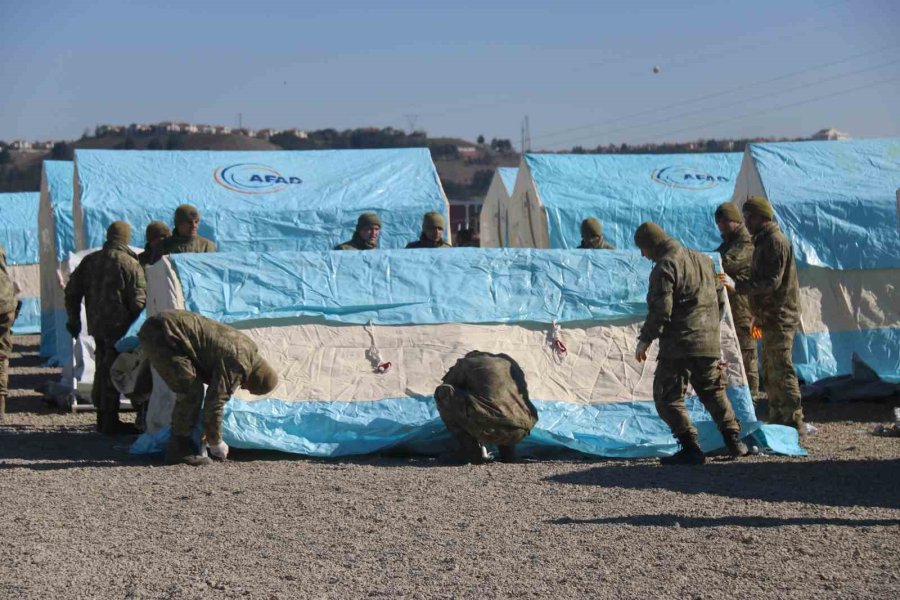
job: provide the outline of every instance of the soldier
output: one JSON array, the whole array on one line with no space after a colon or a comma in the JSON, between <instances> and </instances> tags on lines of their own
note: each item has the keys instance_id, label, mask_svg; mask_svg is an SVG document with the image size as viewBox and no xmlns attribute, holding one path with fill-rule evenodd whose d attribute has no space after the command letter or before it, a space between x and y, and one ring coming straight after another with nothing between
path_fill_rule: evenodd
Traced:
<instances>
[{"instance_id":1,"label":"soldier","mask_svg":"<svg viewBox=\"0 0 900 600\"><path fill-rule=\"evenodd\" d=\"M773 208L766 198L752 195L743 205L743 218L755 244L749 279L736 282L735 292L747 295L755 326L762 330L762 357L764 381L769 401L769 422L795 427L800 433L805 433L799 385L792 361L793 340L800 318L798 281L792 246L775 221Z\"/></svg>"},{"instance_id":2,"label":"soldier","mask_svg":"<svg viewBox=\"0 0 900 600\"><path fill-rule=\"evenodd\" d=\"M368 250L377 249L381 226L381 222L377 214L373 212L362 213L358 218L356 228L353 237L348 241L336 246L333 250Z\"/></svg>"},{"instance_id":3,"label":"soldier","mask_svg":"<svg viewBox=\"0 0 900 600\"><path fill-rule=\"evenodd\" d=\"M724 375L719 364L720 350L720 332L719 325L724 299L711 259L698 252L684 248L655 224L646 222L635 231L634 239L642 255L655 263L650 276L647 298L648 316L640 332L635 358L640 362L646 361L648 350L654 339L660 339L654 385L654 401L660 417L668 424L682 449L674 455L660 459L662 464L704 464L705 456L699 445L696 432L684 404L684 393L689 381L719 428L731 457L745 456L749 450L740 439L740 425L735 416L723 386Z\"/></svg>"},{"instance_id":4,"label":"soldier","mask_svg":"<svg viewBox=\"0 0 900 600\"><path fill-rule=\"evenodd\" d=\"M6 261L5 248L0 244L0 418L5 417L6 402L8 394L8 359L12 349L12 328L21 307L21 302L17 300L17 292L15 284L9 276Z\"/></svg>"},{"instance_id":5,"label":"soldier","mask_svg":"<svg viewBox=\"0 0 900 600\"><path fill-rule=\"evenodd\" d=\"M233 328L188 311L169 310L148 318L138 333L142 350L152 366L177 396L172 416L172 432L165 459L168 464L182 463L197 466L209 464L211 459L199 455L191 437L199 419L202 404L204 435L212 457L225 460L229 448L222 439L222 418L225 404L240 386L257 395L268 394L278 385L278 376L269 364L260 356L256 345L249 337ZM204 400L204 383L208 386Z\"/></svg>"},{"instance_id":6,"label":"soldier","mask_svg":"<svg viewBox=\"0 0 900 600\"><path fill-rule=\"evenodd\" d=\"M462 462L483 463L482 444L490 443L497 444L501 462L513 462L516 458L514 446L528 435L538 419L537 411L530 401L524 374L516 361L507 355L474 351L468 353L449 370L435 391L435 399L439 413L447 428L459 442L457 458Z\"/></svg>"},{"instance_id":7,"label":"soldier","mask_svg":"<svg viewBox=\"0 0 900 600\"><path fill-rule=\"evenodd\" d=\"M216 252L217 248L215 243L197 234L200 220L200 214L197 208L189 204L184 204L177 207L174 214L175 233L163 241L160 245L157 254L152 262L156 262L163 255L183 253L199 253Z\"/></svg>"},{"instance_id":8,"label":"soldier","mask_svg":"<svg viewBox=\"0 0 900 600\"><path fill-rule=\"evenodd\" d=\"M591 217L582 221L581 226L581 233L582 239L581 244L577 247L580 249L615 249L615 247L604 240L603 236L601 223L595 218Z\"/></svg>"},{"instance_id":9,"label":"soldier","mask_svg":"<svg viewBox=\"0 0 900 600\"><path fill-rule=\"evenodd\" d=\"M432 211L425 214L423 219L422 232L419 240L406 244L406 249L429 248L452 248L451 244L443 240L444 222L443 216L440 213Z\"/></svg>"},{"instance_id":10,"label":"soldier","mask_svg":"<svg viewBox=\"0 0 900 600\"><path fill-rule=\"evenodd\" d=\"M749 280L754 247L750 234L744 225L740 210L731 201L720 205L715 212L715 220L723 241L717 250L720 254L724 272L735 282ZM759 373L756 350L757 343L752 334L752 320L748 297L744 295L736 294L733 289L728 289L728 296L746 374L754 406L756 406L759 388Z\"/></svg>"},{"instance_id":11,"label":"soldier","mask_svg":"<svg viewBox=\"0 0 900 600\"><path fill-rule=\"evenodd\" d=\"M144 251L138 255L138 260L141 265L145 267L151 264L151 260L158 251L162 243L171 236L171 230L166 224L159 221L153 221L146 226L145 238L146 242Z\"/></svg>"},{"instance_id":12,"label":"soldier","mask_svg":"<svg viewBox=\"0 0 900 600\"><path fill-rule=\"evenodd\" d=\"M84 299L89 333L95 340L95 373L92 391L92 401L97 409L97 429L107 435L137 432L133 427L119 421L119 393L112 383L110 369L118 354L114 345L124 335L143 309L146 301L146 285L143 269L128 245L131 234L130 225L117 220L107 229L107 240L102 249L85 257L71 275L65 289L65 301L68 318L66 328L73 337L77 338L81 331L81 304Z\"/></svg>"}]
</instances>

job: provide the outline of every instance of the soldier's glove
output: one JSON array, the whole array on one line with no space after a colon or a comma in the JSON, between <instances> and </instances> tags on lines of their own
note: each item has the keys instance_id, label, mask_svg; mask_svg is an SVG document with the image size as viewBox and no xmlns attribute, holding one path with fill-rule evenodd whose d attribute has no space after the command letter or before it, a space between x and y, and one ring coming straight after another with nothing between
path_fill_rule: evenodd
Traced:
<instances>
[{"instance_id":1,"label":"soldier's glove","mask_svg":"<svg viewBox=\"0 0 900 600\"><path fill-rule=\"evenodd\" d=\"M652 342L645 342L639 339L635 352L635 359L639 362L643 362L647 360L647 352Z\"/></svg>"},{"instance_id":2,"label":"soldier's glove","mask_svg":"<svg viewBox=\"0 0 900 600\"><path fill-rule=\"evenodd\" d=\"M22 300L18 300L17 303L14 315L14 321L17 320L21 311L23 304Z\"/></svg>"},{"instance_id":3,"label":"soldier's glove","mask_svg":"<svg viewBox=\"0 0 900 600\"><path fill-rule=\"evenodd\" d=\"M217 444L207 445L209 454L213 458L219 460L226 460L228 455L229 447L223 440Z\"/></svg>"},{"instance_id":4,"label":"soldier's glove","mask_svg":"<svg viewBox=\"0 0 900 600\"><path fill-rule=\"evenodd\" d=\"M81 324L80 320L69 320L66 324L66 329L70 334L74 338L78 338L80 334L81 330Z\"/></svg>"}]
</instances>

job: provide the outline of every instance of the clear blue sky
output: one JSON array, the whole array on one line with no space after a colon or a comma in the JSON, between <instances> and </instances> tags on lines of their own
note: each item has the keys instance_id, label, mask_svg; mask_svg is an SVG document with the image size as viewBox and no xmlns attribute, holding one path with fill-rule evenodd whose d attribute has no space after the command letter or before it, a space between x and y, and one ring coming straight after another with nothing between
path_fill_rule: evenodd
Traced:
<instances>
[{"instance_id":1,"label":"clear blue sky","mask_svg":"<svg viewBox=\"0 0 900 600\"><path fill-rule=\"evenodd\" d=\"M900 136L900 2L889 0L628 1L604 2L391 1L315 2L259 0L55 2L0 0L0 82L0 139L69 139L98 124L173 120L235 126L239 111L246 127L350 128L360 126L391 126L408 129L410 119L431 135L509 137L517 147L522 116L529 115L533 148L558 149L609 143L684 140L715 137L808 135L823 127L836 127L856 137Z\"/></svg>"}]
</instances>

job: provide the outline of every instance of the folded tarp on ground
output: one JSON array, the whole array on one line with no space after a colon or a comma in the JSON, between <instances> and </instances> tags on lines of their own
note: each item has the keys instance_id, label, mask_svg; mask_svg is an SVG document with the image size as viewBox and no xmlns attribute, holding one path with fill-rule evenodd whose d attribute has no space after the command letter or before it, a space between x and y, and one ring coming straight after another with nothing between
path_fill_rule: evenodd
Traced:
<instances>
[{"instance_id":1,"label":"folded tarp on ground","mask_svg":"<svg viewBox=\"0 0 900 600\"><path fill-rule=\"evenodd\" d=\"M522 366L541 418L529 442L561 446L599 455L632 457L664 455L677 449L674 438L656 414L651 397L655 357L643 365L633 360L633 346L646 310L645 296L650 264L633 252L602 252L461 249L450 251L391 251L367 253L246 253L171 256L148 270L148 313L171 307L185 308L245 330L280 375L280 385L264 400L255 400L241 392L226 407L225 440L236 447L265 448L318 456L368 453L399 445L426 445L445 434L431 394L454 361L473 349L511 354ZM729 395L746 433L760 431L761 423L755 418L729 313L721 327ZM690 405L706 450L722 447L722 440L706 412L693 400ZM778 451L801 454L795 433L775 427L767 434ZM133 451L157 450L165 420L159 420L154 432L141 437ZM553 340L560 340L568 351L562 356ZM374 367L388 362L392 365L382 374ZM156 379L151 410L159 392Z\"/></svg>"},{"instance_id":2,"label":"folded tarp on ground","mask_svg":"<svg viewBox=\"0 0 900 600\"><path fill-rule=\"evenodd\" d=\"M15 334L35 334L40 332L40 300L39 245L37 225L39 198L39 193L0 193L0 243L5 248L10 277L19 288L18 298L24 303L13 328Z\"/></svg>"},{"instance_id":3,"label":"folded tarp on ground","mask_svg":"<svg viewBox=\"0 0 900 600\"><path fill-rule=\"evenodd\" d=\"M731 198L741 159L740 153L713 154L641 155L581 155L525 154L508 212L509 245L514 247L575 248L580 244L580 224L586 217L596 217L602 223L605 238L619 249L634 248L633 233L643 221L654 221L689 248L712 251L721 243L713 218L716 207Z\"/></svg>"},{"instance_id":4,"label":"folded tarp on ground","mask_svg":"<svg viewBox=\"0 0 900 600\"><path fill-rule=\"evenodd\" d=\"M480 246L486 248L508 246L507 217L506 213L515 185L519 170L518 168L501 167L497 169L486 194L480 215Z\"/></svg>"},{"instance_id":5,"label":"folded tarp on ground","mask_svg":"<svg viewBox=\"0 0 900 600\"><path fill-rule=\"evenodd\" d=\"M900 206L895 193L900 182L900 139L753 144L746 149L733 200L741 205L749 195L766 195L774 206L776 218L793 244L801 287L801 329L795 341L794 361L801 376L808 381L851 373L851 356L855 352L884 378L900 382Z\"/></svg>"},{"instance_id":6,"label":"folded tarp on ground","mask_svg":"<svg viewBox=\"0 0 900 600\"><path fill-rule=\"evenodd\" d=\"M133 224L133 245L144 245L144 228L152 219L170 223L176 206L186 202L196 205L202 214L199 233L217 243L220 251L328 250L351 237L360 212L377 211L383 222L380 247L401 248L420 237L423 213L436 210L448 218L448 205L427 148L404 149L258 152L160 151L76 151L74 214L76 246L81 249L103 245L106 227L119 218Z\"/></svg>"},{"instance_id":7,"label":"folded tarp on ground","mask_svg":"<svg viewBox=\"0 0 900 600\"><path fill-rule=\"evenodd\" d=\"M75 251L72 205L74 165L68 161L43 161L38 222L40 237L41 332L40 355L48 359L49 365L64 365L71 357L72 344L71 338L65 328L66 316L63 289L68 274L67 261L71 252Z\"/></svg>"}]
</instances>

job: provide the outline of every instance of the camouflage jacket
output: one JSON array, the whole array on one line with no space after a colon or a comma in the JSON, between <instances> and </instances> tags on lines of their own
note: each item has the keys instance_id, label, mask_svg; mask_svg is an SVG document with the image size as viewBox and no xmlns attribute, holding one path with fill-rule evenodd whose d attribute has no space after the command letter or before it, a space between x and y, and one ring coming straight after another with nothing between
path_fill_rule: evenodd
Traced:
<instances>
[{"instance_id":1,"label":"camouflage jacket","mask_svg":"<svg viewBox=\"0 0 900 600\"><path fill-rule=\"evenodd\" d=\"M175 353L188 358L194 366L198 377L208 386L204 402L204 430L208 440L215 442L221 439L221 422L225 404L236 390L243 384L249 374L261 360L256 344L245 334L233 328L189 311L171 310L162 312L150 318L160 322L164 333Z\"/></svg>"},{"instance_id":2,"label":"camouflage jacket","mask_svg":"<svg viewBox=\"0 0 900 600\"><path fill-rule=\"evenodd\" d=\"M409 249L432 248L430 249L443 248L452 248L452 245L447 242L442 238L435 242L433 242L425 237L424 233L419 240L408 243L405 248Z\"/></svg>"},{"instance_id":3,"label":"camouflage jacket","mask_svg":"<svg viewBox=\"0 0 900 600\"><path fill-rule=\"evenodd\" d=\"M12 312L16 309L17 302L15 286L9 275L6 260L5 248L0 244L0 314L4 314Z\"/></svg>"},{"instance_id":4,"label":"camouflage jacket","mask_svg":"<svg viewBox=\"0 0 900 600\"><path fill-rule=\"evenodd\" d=\"M736 283L736 291L749 297L750 309L755 320L764 329L771 326L792 328L798 326L800 317L799 300L799 285L792 246L775 221L767 223L754 237L754 249L750 276L748 280Z\"/></svg>"},{"instance_id":5,"label":"camouflage jacket","mask_svg":"<svg viewBox=\"0 0 900 600\"><path fill-rule=\"evenodd\" d=\"M377 245L370 245L357 234L355 232L352 239L334 247L334 250L370 250L377 249Z\"/></svg>"},{"instance_id":6,"label":"camouflage jacket","mask_svg":"<svg viewBox=\"0 0 900 600\"><path fill-rule=\"evenodd\" d=\"M192 236L184 236L174 233L160 244L158 254L153 261L154 262L161 256L172 254L187 253L200 253L217 252L216 244L209 240L198 235Z\"/></svg>"},{"instance_id":7,"label":"camouflage jacket","mask_svg":"<svg viewBox=\"0 0 900 600\"><path fill-rule=\"evenodd\" d=\"M598 238L594 238L590 241L582 239L581 244L576 248L581 249L615 249L615 246L607 242L602 236Z\"/></svg>"},{"instance_id":8,"label":"camouflage jacket","mask_svg":"<svg viewBox=\"0 0 900 600\"><path fill-rule=\"evenodd\" d=\"M143 309L146 301L146 283L143 269L138 262L135 254L123 243L107 242L102 249L85 257L71 275L65 289L65 303L69 321L80 322L80 306L84 299L88 333L96 338L117 339L122 337Z\"/></svg>"},{"instance_id":9,"label":"camouflage jacket","mask_svg":"<svg viewBox=\"0 0 900 600\"><path fill-rule=\"evenodd\" d=\"M524 374L516 361L507 355L473 351L457 361L443 378L443 383L450 385L457 389L464 390L477 401L470 409L478 414L468 414L471 419L484 421L485 424L502 421L505 425L530 431L538 419L537 411L530 401Z\"/></svg>"},{"instance_id":10,"label":"camouflage jacket","mask_svg":"<svg viewBox=\"0 0 900 600\"><path fill-rule=\"evenodd\" d=\"M722 236L723 242L717 249L721 257L723 269L736 283L748 281L751 273L751 266L754 248L751 237L745 226L741 225L738 229L728 235ZM729 291L728 296L734 322L741 349L755 349L756 344L751 335L752 317L749 304L749 298L745 295Z\"/></svg>"},{"instance_id":11,"label":"camouflage jacket","mask_svg":"<svg viewBox=\"0 0 900 600\"><path fill-rule=\"evenodd\" d=\"M639 336L642 341L650 342L659 337L659 357L664 358L693 357L720 357L720 319L724 304L723 289L716 276L712 259L698 252L683 248L675 239L669 239L661 244L650 278L647 297L648 315Z\"/></svg>"}]
</instances>

